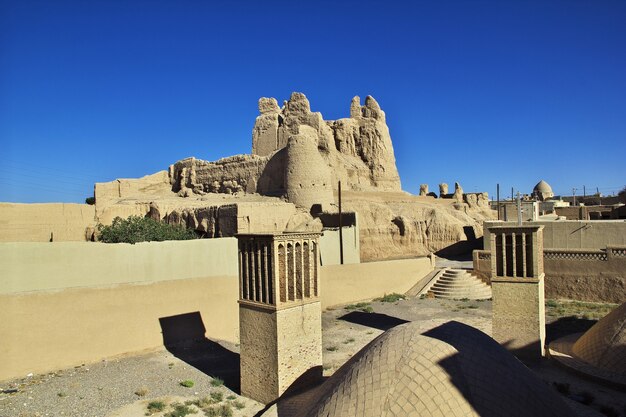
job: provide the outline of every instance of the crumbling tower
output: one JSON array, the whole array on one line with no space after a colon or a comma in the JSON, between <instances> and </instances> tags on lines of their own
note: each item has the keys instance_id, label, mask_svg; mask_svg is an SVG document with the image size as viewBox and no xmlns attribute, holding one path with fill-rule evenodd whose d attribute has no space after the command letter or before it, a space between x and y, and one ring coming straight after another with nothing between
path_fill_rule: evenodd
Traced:
<instances>
[{"instance_id":1,"label":"crumbling tower","mask_svg":"<svg viewBox=\"0 0 626 417\"><path fill-rule=\"evenodd\" d=\"M543 226L523 226L513 227L499 226L489 227L491 242L491 281L493 298L492 333L494 339L518 356L537 360L544 354L545 332L544 279L543 256Z\"/></svg>"},{"instance_id":2,"label":"crumbling tower","mask_svg":"<svg viewBox=\"0 0 626 417\"><path fill-rule=\"evenodd\" d=\"M324 210L329 210L330 206L334 201L330 170L327 164L320 155L317 145L316 133L311 127L302 125L300 129L300 133L289 138L286 150L285 182L287 199L298 206L310 210L313 205L318 204Z\"/></svg>"},{"instance_id":3,"label":"crumbling tower","mask_svg":"<svg viewBox=\"0 0 626 417\"><path fill-rule=\"evenodd\" d=\"M321 307L319 296L318 233L285 233L281 234L253 234L238 235L240 279L239 286L240 350L241 394L266 404L275 400L287 390L314 383L321 379L322 373Z\"/></svg>"}]
</instances>

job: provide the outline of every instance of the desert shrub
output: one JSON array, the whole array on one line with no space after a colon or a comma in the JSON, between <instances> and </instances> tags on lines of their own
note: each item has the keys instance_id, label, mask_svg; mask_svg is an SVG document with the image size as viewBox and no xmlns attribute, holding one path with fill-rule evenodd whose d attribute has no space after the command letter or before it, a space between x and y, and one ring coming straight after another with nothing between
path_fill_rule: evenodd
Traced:
<instances>
[{"instance_id":1,"label":"desert shrub","mask_svg":"<svg viewBox=\"0 0 626 417\"><path fill-rule=\"evenodd\" d=\"M164 410L166 405L164 402L160 401L152 401L148 403L147 408L147 409L150 414L163 411Z\"/></svg>"},{"instance_id":2,"label":"desert shrub","mask_svg":"<svg viewBox=\"0 0 626 417\"><path fill-rule=\"evenodd\" d=\"M194 381L190 380L185 380L183 381L182 381L178 384L180 385L187 388L190 388L194 386Z\"/></svg>"},{"instance_id":3,"label":"desert shrub","mask_svg":"<svg viewBox=\"0 0 626 417\"><path fill-rule=\"evenodd\" d=\"M369 313L373 312L373 310L369 303L365 302L359 302L361 303L351 304L346 306L343 308L349 311L359 311Z\"/></svg>"},{"instance_id":4,"label":"desert shrub","mask_svg":"<svg viewBox=\"0 0 626 417\"><path fill-rule=\"evenodd\" d=\"M149 241L182 240L188 240L198 238L194 231L180 226L163 223L148 217L130 216L126 220L116 216L111 225L105 226L101 224L98 225L99 237L99 241L106 243L135 243Z\"/></svg>"},{"instance_id":5,"label":"desert shrub","mask_svg":"<svg viewBox=\"0 0 626 417\"><path fill-rule=\"evenodd\" d=\"M85 199L85 203L89 205L94 205L95 203L95 197L88 197Z\"/></svg>"},{"instance_id":6,"label":"desert shrub","mask_svg":"<svg viewBox=\"0 0 626 417\"><path fill-rule=\"evenodd\" d=\"M190 414L196 414L197 412L198 411L184 404L183 404L176 403L171 406L175 409L167 414L166 413L164 417L184 417Z\"/></svg>"},{"instance_id":7,"label":"desert shrub","mask_svg":"<svg viewBox=\"0 0 626 417\"><path fill-rule=\"evenodd\" d=\"M212 386L217 387L221 386L225 383L224 382L221 378L217 377L213 377L210 383Z\"/></svg>"},{"instance_id":8,"label":"desert shrub","mask_svg":"<svg viewBox=\"0 0 626 417\"><path fill-rule=\"evenodd\" d=\"M386 294L382 297L374 299L374 301L386 302L391 303L406 299L404 295L396 293L392 293L390 294Z\"/></svg>"}]
</instances>

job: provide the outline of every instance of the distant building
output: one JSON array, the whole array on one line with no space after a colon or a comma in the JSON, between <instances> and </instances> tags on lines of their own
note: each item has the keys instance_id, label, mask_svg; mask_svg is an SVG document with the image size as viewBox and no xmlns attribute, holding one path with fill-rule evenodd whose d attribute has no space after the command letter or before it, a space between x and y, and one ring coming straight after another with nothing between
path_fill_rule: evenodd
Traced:
<instances>
[{"instance_id":1,"label":"distant building","mask_svg":"<svg viewBox=\"0 0 626 417\"><path fill-rule=\"evenodd\" d=\"M536 200L541 201L545 201L554 198L554 193L551 187L548 183L542 180L537 183L533 189L533 193L532 193Z\"/></svg>"}]
</instances>

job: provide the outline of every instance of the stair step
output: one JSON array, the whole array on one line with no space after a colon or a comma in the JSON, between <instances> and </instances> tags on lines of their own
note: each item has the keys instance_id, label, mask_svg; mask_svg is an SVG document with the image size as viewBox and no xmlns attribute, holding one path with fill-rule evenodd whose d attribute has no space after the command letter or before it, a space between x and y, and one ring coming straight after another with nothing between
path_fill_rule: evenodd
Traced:
<instances>
[{"instance_id":1,"label":"stair step","mask_svg":"<svg viewBox=\"0 0 626 417\"><path fill-rule=\"evenodd\" d=\"M448 284L466 284L470 285L474 284L478 282L482 282L483 281L478 281L475 279L438 279L437 282L444 282Z\"/></svg>"},{"instance_id":2,"label":"stair step","mask_svg":"<svg viewBox=\"0 0 626 417\"><path fill-rule=\"evenodd\" d=\"M488 291L458 291L438 290L436 289L431 291L435 294L443 294L457 297L458 298L471 298L476 295L483 296L488 296L490 297L492 293Z\"/></svg>"},{"instance_id":3,"label":"stair step","mask_svg":"<svg viewBox=\"0 0 626 417\"><path fill-rule=\"evenodd\" d=\"M466 270L446 269L430 287L428 292L436 298L455 299L466 299L481 300L488 299L492 297L491 287L478 278L474 276Z\"/></svg>"},{"instance_id":4,"label":"stair step","mask_svg":"<svg viewBox=\"0 0 626 417\"><path fill-rule=\"evenodd\" d=\"M442 285L438 283L433 285L431 288L434 289L440 289L461 290L471 291L476 290L491 290L487 287L478 285Z\"/></svg>"}]
</instances>

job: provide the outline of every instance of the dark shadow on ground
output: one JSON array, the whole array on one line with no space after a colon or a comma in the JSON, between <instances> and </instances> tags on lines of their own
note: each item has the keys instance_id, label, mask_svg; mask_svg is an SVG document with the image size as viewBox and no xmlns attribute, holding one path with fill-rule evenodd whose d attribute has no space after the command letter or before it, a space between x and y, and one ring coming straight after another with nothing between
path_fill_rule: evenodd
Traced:
<instances>
[{"instance_id":1,"label":"dark shadow on ground","mask_svg":"<svg viewBox=\"0 0 626 417\"><path fill-rule=\"evenodd\" d=\"M546 345L555 340L570 334L585 332L595 324L598 320L593 320L571 316L569 317L562 317L555 321L546 324Z\"/></svg>"},{"instance_id":2,"label":"dark shadow on ground","mask_svg":"<svg viewBox=\"0 0 626 417\"><path fill-rule=\"evenodd\" d=\"M240 365L239 354L231 351L217 343L206 338L205 334L206 330L199 311L173 316L159 318L163 336L163 342L166 349L176 357L211 377L216 377L222 379L227 387L236 392L240 393Z\"/></svg>"},{"instance_id":3,"label":"dark shadow on ground","mask_svg":"<svg viewBox=\"0 0 626 417\"><path fill-rule=\"evenodd\" d=\"M384 314L376 313L369 313L358 311L354 311L340 317L339 319L353 323L375 328L385 331L404 323L407 323L408 321Z\"/></svg>"}]
</instances>

